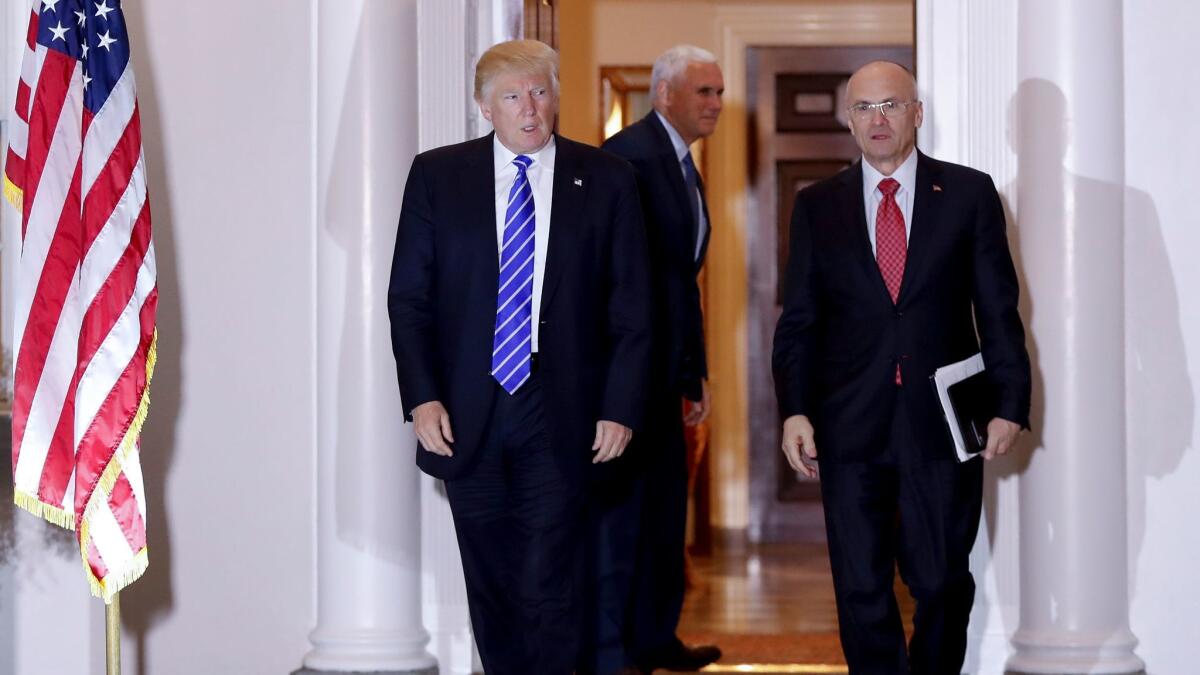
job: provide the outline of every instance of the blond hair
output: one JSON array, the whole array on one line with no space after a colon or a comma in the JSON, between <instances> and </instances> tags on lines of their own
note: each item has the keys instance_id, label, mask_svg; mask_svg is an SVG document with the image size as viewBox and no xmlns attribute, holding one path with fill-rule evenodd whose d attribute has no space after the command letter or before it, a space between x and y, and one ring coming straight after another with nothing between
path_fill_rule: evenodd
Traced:
<instances>
[{"instance_id":1,"label":"blond hair","mask_svg":"<svg viewBox=\"0 0 1200 675\"><path fill-rule=\"evenodd\" d=\"M494 45L481 56L476 65L474 81L474 97L481 101L485 96L485 91L495 77L503 73L510 72L525 74L546 74L550 78L553 91L557 95L559 89L558 76L559 58L557 52L545 43L535 40L513 40Z\"/></svg>"}]
</instances>

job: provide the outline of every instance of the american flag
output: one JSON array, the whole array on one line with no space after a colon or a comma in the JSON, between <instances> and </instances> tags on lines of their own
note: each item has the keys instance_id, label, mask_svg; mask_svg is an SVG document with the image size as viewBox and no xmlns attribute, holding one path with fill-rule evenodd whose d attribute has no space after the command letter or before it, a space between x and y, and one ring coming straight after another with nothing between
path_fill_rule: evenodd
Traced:
<instances>
[{"instance_id":1,"label":"american flag","mask_svg":"<svg viewBox=\"0 0 1200 675\"><path fill-rule=\"evenodd\" d=\"M21 213L21 250L15 285L15 354L13 380L13 467L16 504L58 525L76 530L91 592L108 602L118 590L139 577L147 566L145 498L139 460L139 436L148 405L148 387L155 361L157 286L140 126L128 36L119 0L36 0L32 5L4 179L5 195Z\"/></svg>"}]
</instances>

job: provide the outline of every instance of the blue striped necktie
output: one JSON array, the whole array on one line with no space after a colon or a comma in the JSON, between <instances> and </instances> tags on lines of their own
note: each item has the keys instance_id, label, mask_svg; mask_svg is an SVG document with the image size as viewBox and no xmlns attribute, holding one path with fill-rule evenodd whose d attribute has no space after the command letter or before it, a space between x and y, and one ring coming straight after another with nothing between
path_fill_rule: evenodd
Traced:
<instances>
[{"instance_id":1,"label":"blue striped necktie","mask_svg":"<svg viewBox=\"0 0 1200 675\"><path fill-rule=\"evenodd\" d=\"M519 154L514 160L518 174L509 193L500 259L499 288L495 326L491 374L508 393L513 394L531 376L532 302L533 294L535 235L535 210L532 190L526 172L534 160Z\"/></svg>"}]
</instances>

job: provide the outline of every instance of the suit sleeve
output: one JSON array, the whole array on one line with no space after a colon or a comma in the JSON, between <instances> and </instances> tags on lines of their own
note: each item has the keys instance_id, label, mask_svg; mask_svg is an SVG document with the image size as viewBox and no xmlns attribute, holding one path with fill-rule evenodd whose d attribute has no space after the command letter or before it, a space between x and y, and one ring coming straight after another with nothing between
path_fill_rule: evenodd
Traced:
<instances>
[{"instance_id":1,"label":"suit sleeve","mask_svg":"<svg viewBox=\"0 0 1200 675\"><path fill-rule=\"evenodd\" d=\"M708 376L704 330L704 316L698 283L692 277L689 292L690 298L689 325L687 331L681 367L682 371L680 376L683 396L692 401L700 401L703 397L703 382Z\"/></svg>"},{"instance_id":2,"label":"suit sleeve","mask_svg":"<svg viewBox=\"0 0 1200 675\"><path fill-rule=\"evenodd\" d=\"M434 241L434 221L422 161L418 156L411 168L404 193L393 258L388 294L388 309L391 326L391 338L405 419L411 422L413 408L424 403L440 399L433 369L438 360L434 314L436 261Z\"/></svg>"},{"instance_id":3,"label":"suit sleeve","mask_svg":"<svg viewBox=\"0 0 1200 675\"><path fill-rule=\"evenodd\" d=\"M977 329L980 337L981 349L989 378L999 391L997 416L1028 428L1031 390L1030 362L1025 346L1024 330L1018 310L1019 287L1006 236L1004 212L995 186L988 180L983 188L975 222L973 254L973 303Z\"/></svg>"},{"instance_id":4,"label":"suit sleeve","mask_svg":"<svg viewBox=\"0 0 1200 675\"><path fill-rule=\"evenodd\" d=\"M816 295L813 288L812 235L803 193L796 196L790 228L789 257L786 272L784 290L784 307L776 328L773 345L772 366L781 420L798 414L811 415L811 382L815 349L814 329L817 318Z\"/></svg>"},{"instance_id":5,"label":"suit sleeve","mask_svg":"<svg viewBox=\"0 0 1200 675\"><path fill-rule=\"evenodd\" d=\"M607 311L607 319L610 353L600 419L617 422L631 428L638 428L643 414L647 374L650 365L651 321L649 262L642 212L636 184L631 168L619 173L610 258L610 290Z\"/></svg>"}]
</instances>

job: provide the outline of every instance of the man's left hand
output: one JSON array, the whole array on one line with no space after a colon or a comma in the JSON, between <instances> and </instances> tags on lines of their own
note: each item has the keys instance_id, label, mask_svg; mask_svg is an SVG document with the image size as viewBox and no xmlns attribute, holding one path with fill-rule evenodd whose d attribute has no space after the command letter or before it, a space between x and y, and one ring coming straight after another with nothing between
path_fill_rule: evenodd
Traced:
<instances>
[{"instance_id":1,"label":"man's left hand","mask_svg":"<svg viewBox=\"0 0 1200 675\"><path fill-rule=\"evenodd\" d=\"M694 401L684 398L684 423L688 426L695 426L705 421L709 416L711 409L711 402L709 388L708 384L706 380L702 380L702 396L700 401Z\"/></svg>"},{"instance_id":2,"label":"man's left hand","mask_svg":"<svg viewBox=\"0 0 1200 675\"><path fill-rule=\"evenodd\" d=\"M596 426L596 437L591 449L597 453L593 459L593 464L607 462L621 455L632 437L632 429L612 421L600 420Z\"/></svg>"},{"instance_id":3,"label":"man's left hand","mask_svg":"<svg viewBox=\"0 0 1200 675\"><path fill-rule=\"evenodd\" d=\"M1004 455L1012 448L1021 431L1020 425L998 417L991 420L987 429L987 444L982 453L983 457L988 460Z\"/></svg>"}]
</instances>

